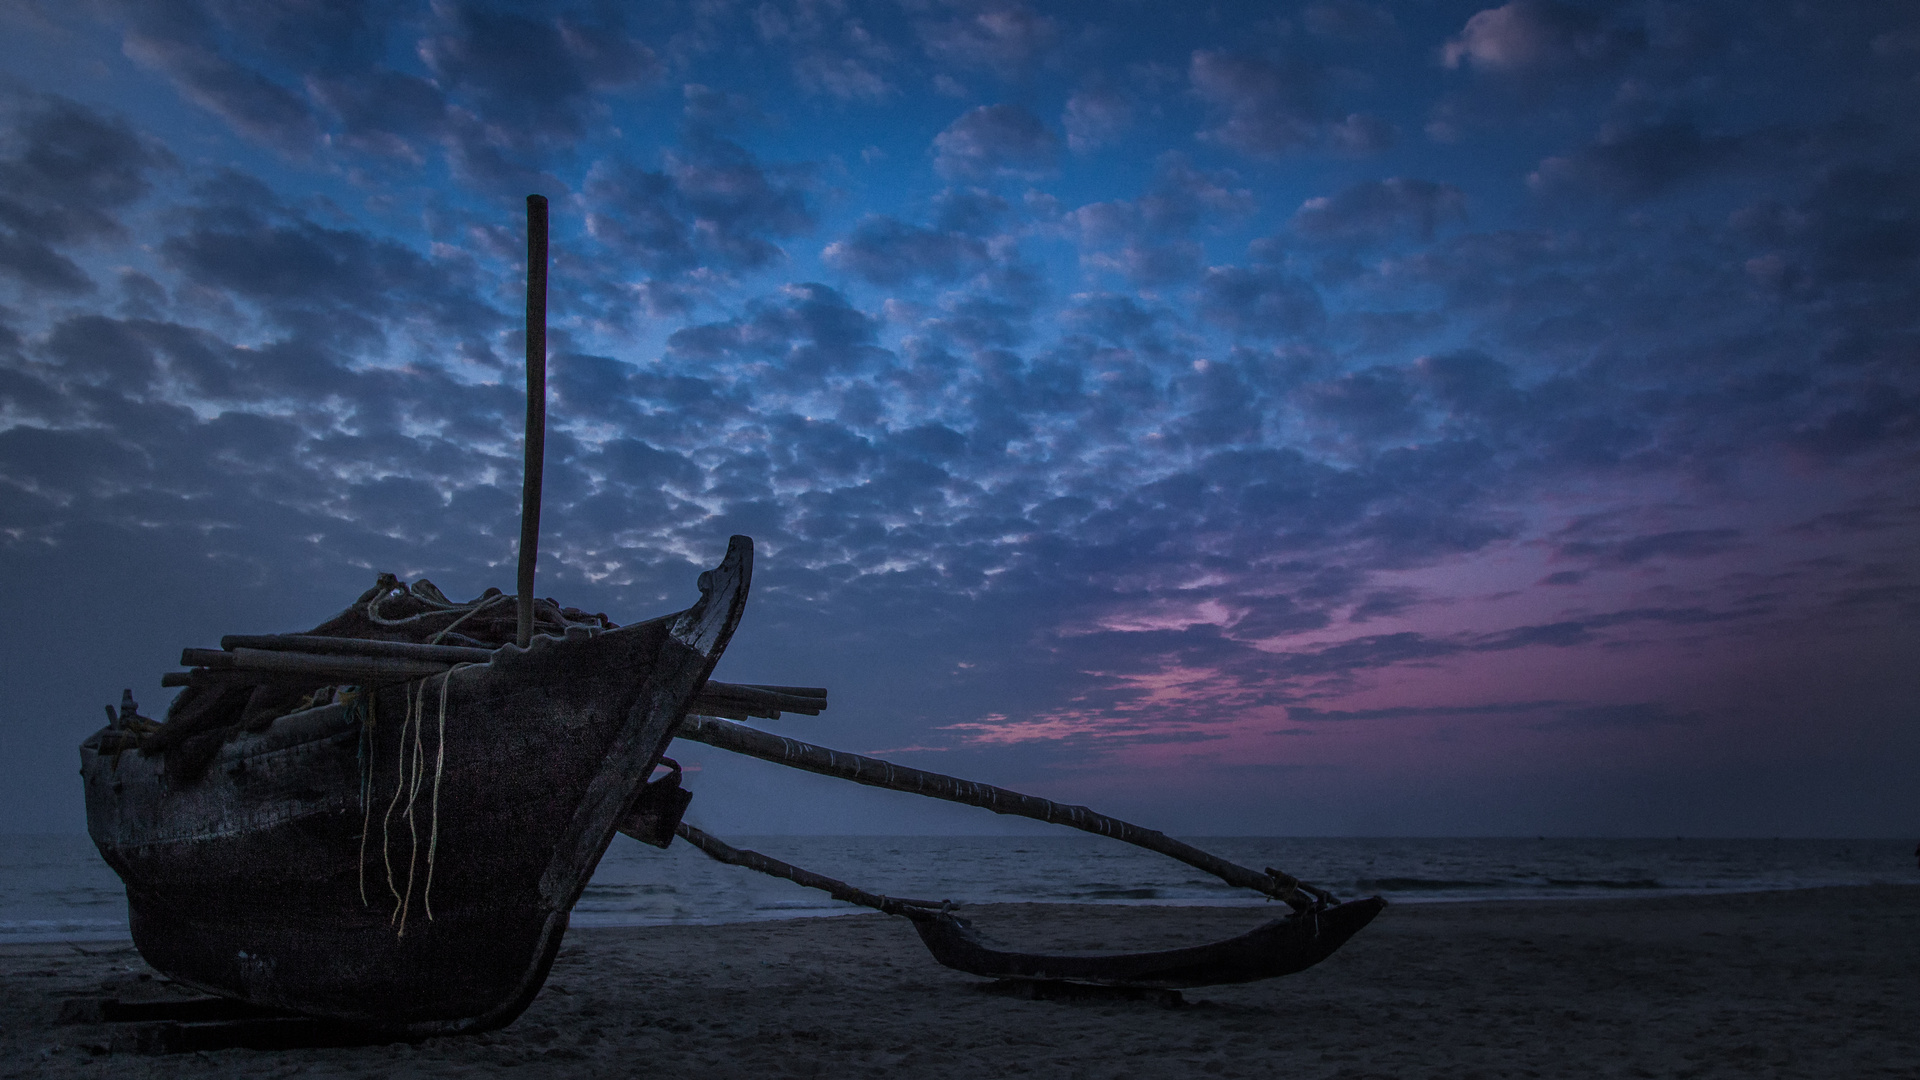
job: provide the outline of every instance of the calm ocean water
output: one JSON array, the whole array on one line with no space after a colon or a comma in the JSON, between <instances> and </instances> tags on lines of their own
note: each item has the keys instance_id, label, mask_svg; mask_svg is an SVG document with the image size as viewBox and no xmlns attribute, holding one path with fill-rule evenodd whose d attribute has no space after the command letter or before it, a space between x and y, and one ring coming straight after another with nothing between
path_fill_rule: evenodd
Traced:
<instances>
[{"instance_id":1,"label":"calm ocean water","mask_svg":"<svg viewBox=\"0 0 1920 1080\"><path fill-rule=\"evenodd\" d=\"M1397 902L1499 899L1579 898L1791 889L1833 885L1920 883L1910 840L1203 838L1198 846L1249 867L1278 867L1344 896L1379 894ZM1016 901L1183 904L1259 904L1264 902L1166 858L1090 835L1038 837L740 837L730 841L876 891L907 897L979 903ZM681 842L664 852L618 837L575 911L573 925L593 926L732 922L839 914L859 910L789 883L713 862ZM124 889L85 836L0 835L0 941L117 939L127 935Z\"/></svg>"}]
</instances>

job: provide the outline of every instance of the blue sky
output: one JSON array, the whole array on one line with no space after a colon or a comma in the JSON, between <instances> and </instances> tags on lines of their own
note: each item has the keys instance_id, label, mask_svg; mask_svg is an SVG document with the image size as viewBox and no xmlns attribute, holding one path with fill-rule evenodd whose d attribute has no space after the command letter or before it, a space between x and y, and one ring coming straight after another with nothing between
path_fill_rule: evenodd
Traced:
<instances>
[{"instance_id":1,"label":"blue sky","mask_svg":"<svg viewBox=\"0 0 1920 1080\"><path fill-rule=\"evenodd\" d=\"M1895 5L1446 4L494 3L15 3L0 13L0 578L11 614L0 643L2 796L18 828L79 828L73 748L125 685L155 714L179 647L320 622L387 570L464 595L511 584L519 476L522 198L553 199L552 392L540 592L627 622L681 606L733 531L757 539L756 595L721 678L830 686L835 705L790 733L1098 806L1184 833L1904 835L1920 829L1916 452L1920 452L1920 21ZM684 749L705 825L734 832L994 829L1001 823Z\"/></svg>"}]
</instances>

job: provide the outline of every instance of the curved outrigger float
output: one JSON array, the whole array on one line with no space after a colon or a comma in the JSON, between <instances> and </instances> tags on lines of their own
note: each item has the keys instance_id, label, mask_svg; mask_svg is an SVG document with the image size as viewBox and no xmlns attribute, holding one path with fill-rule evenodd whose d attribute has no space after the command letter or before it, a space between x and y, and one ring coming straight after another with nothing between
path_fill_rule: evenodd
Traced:
<instances>
[{"instance_id":1,"label":"curved outrigger float","mask_svg":"<svg viewBox=\"0 0 1920 1080\"><path fill-rule=\"evenodd\" d=\"M455 604L424 579L405 587L389 574L337 616L302 634L225 637L219 649L188 649L162 686L185 686L161 724L140 715L130 693L80 749L90 836L126 885L133 942L151 965L181 983L233 1000L404 1039L482 1031L510 1024L543 986L574 906L617 831L663 848L680 837L720 861L772 874L910 920L938 963L987 978L1167 989L1253 981L1294 973L1325 959L1385 907L1377 896L1345 903L1280 871L1244 868L1171 838L1085 809L767 734L734 721L822 711L823 688L725 684L709 680L743 613L752 577L752 541L735 535L719 565L699 576L700 599L685 610L627 626L532 596L544 394L545 203L529 199L529 416L519 591ZM691 795L665 749L677 737L808 771L1079 828L1156 851L1289 905L1290 913L1235 938L1196 947L1138 954L1035 954L992 948L946 904L882 896L724 843L681 821Z\"/></svg>"}]
</instances>

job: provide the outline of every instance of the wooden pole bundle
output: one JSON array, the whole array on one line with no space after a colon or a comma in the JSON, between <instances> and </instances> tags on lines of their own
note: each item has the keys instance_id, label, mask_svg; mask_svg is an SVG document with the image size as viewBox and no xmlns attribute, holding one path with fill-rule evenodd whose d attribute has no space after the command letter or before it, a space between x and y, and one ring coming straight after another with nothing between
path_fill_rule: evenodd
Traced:
<instances>
[{"instance_id":1,"label":"wooden pole bundle","mask_svg":"<svg viewBox=\"0 0 1920 1080\"><path fill-rule=\"evenodd\" d=\"M785 687L728 684L709 681L699 696L696 703L701 714L736 719L756 718L775 719L784 711L817 716L827 705L825 689Z\"/></svg>"},{"instance_id":2,"label":"wooden pole bundle","mask_svg":"<svg viewBox=\"0 0 1920 1080\"><path fill-rule=\"evenodd\" d=\"M309 635L230 635L222 638L222 650L183 648L180 663L195 670L162 674L162 687L245 685L288 683L310 685L381 685L441 674L455 664L490 663L495 653L484 649ZM827 706L826 691L822 688L746 685L709 680L689 706L696 712L754 716L774 719L789 711L815 716Z\"/></svg>"},{"instance_id":3,"label":"wooden pole bundle","mask_svg":"<svg viewBox=\"0 0 1920 1080\"><path fill-rule=\"evenodd\" d=\"M1096 833L1166 855L1211 874L1232 885L1247 888L1282 900L1299 910L1315 903L1309 891L1325 896L1299 880L1276 870L1263 873L1238 865L1155 831L1102 815L1082 806L1060 804L1022 793L804 743L705 715L689 715L677 732L678 737L779 764L872 786L985 808L999 814L1025 817Z\"/></svg>"}]
</instances>

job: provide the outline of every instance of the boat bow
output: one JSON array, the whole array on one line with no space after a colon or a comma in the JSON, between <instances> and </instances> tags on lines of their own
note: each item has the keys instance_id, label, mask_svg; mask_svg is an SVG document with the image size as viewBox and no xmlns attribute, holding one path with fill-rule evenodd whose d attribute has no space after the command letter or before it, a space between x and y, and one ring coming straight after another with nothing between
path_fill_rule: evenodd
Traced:
<instances>
[{"instance_id":1,"label":"boat bow","mask_svg":"<svg viewBox=\"0 0 1920 1080\"><path fill-rule=\"evenodd\" d=\"M701 600L683 612L607 631L535 636L527 649L503 645L486 660L358 692L348 700L292 712L249 732L244 725L206 732L219 745L193 776L169 774L170 754L134 751L125 726L104 728L81 747L91 836L126 884L134 942L151 964L180 982L225 996L412 1036L483 1030L511 1022L542 986L573 908L626 811L711 673L742 614L751 579L752 541L735 536L721 565L701 575Z\"/></svg>"}]
</instances>

